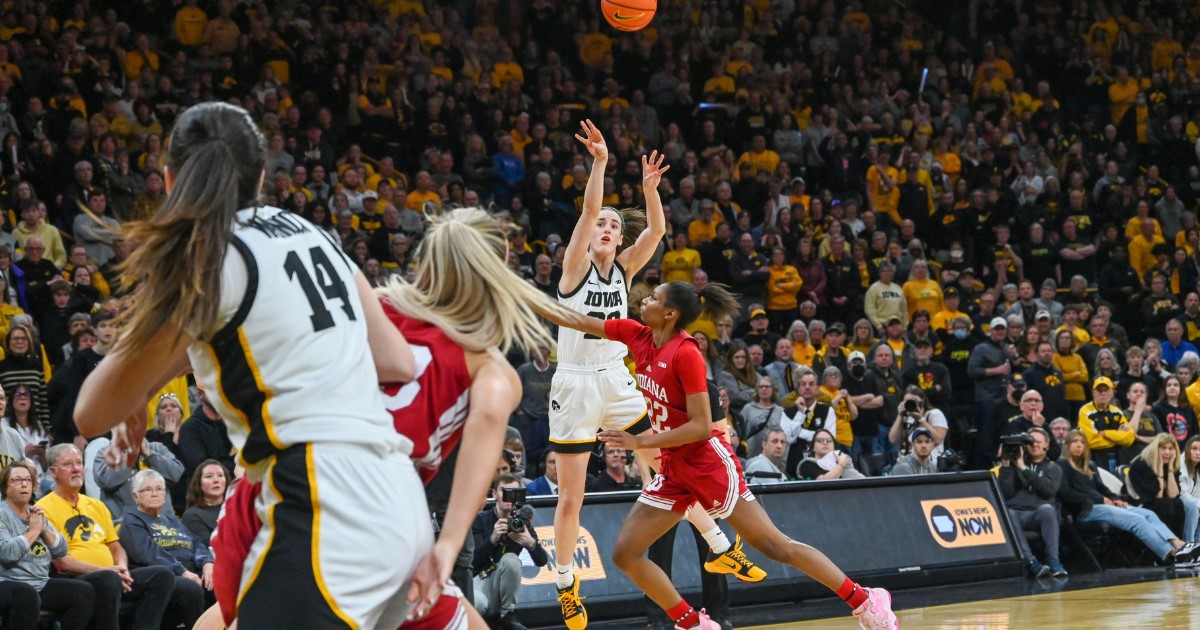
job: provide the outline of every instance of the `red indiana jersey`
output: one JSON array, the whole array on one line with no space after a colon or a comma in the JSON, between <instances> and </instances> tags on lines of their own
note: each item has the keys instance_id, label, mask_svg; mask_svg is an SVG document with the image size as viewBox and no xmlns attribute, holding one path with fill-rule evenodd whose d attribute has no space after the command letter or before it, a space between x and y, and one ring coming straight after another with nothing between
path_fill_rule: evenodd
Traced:
<instances>
[{"instance_id":1,"label":"red indiana jersey","mask_svg":"<svg viewBox=\"0 0 1200 630\"><path fill-rule=\"evenodd\" d=\"M469 409L469 390L472 383L463 349L432 324L402 315L387 302L383 301L385 313L408 341L416 361L416 377L404 386L388 385L383 390L386 408L392 415L396 431L413 441L412 459L424 484L428 484L435 475L447 454L452 451L460 440Z\"/></svg>"},{"instance_id":2,"label":"red indiana jersey","mask_svg":"<svg viewBox=\"0 0 1200 630\"><path fill-rule=\"evenodd\" d=\"M681 331L660 348L654 346L652 329L633 320L624 318L605 321L605 334L609 339L622 342L628 347L636 365L638 382L646 400L650 418L655 434L684 426L689 420L686 397L691 394L707 392L706 370L697 343L688 333ZM662 449L665 461L668 455L675 455L707 443L703 440L695 443ZM711 436L724 436L723 432L714 427Z\"/></svg>"}]
</instances>

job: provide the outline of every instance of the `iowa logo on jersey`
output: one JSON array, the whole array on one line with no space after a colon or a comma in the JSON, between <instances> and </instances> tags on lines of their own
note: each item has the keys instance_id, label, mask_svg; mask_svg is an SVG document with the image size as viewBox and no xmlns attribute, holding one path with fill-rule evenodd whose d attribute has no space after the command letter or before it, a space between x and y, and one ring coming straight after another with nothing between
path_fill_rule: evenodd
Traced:
<instances>
[{"instance_id":1,"label":"iowa logo on jersey","mask_svg":"<svg viewBox=\"0 0 1200 630\"><path fill-rule=\"evenodd\" d=\"M556 412L561 410L561 408L558 402L553 400L551 402L551 408Z\"/></svg>"}]
</instances>

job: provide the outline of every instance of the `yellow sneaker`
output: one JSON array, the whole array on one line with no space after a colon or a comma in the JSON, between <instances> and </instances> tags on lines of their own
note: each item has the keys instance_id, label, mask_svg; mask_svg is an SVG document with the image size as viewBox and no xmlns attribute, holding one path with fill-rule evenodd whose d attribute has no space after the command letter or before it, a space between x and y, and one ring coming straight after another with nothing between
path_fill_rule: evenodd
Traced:
<instances>
[{"instance_id":1,"label":"yellow sneaker","mask_svg":"<svg viewBox=\"0 0 1200 630\"><path fill-rule=\"evenodd\" d=\"M587 627L588 621L586 609L582 604L579 592L579 580L578 576L573 576L573 582L570 587L558 589L558 600L560 604L564 623L568 630L583 630Z\"/></svg>"},{"instance_id":2,"label":"yellow sneaker","mask_svg":"<svg viewBox=\"0 0 1200 630\"><path fill-rule=\"evenodd\" d=\"M739 580L750 583L760 582L767 577L767 573L748 559L742 551L742 542L739 535L735 540L734 545L721 555L710 551L704 566L705 571L716 574L732 574Z\"/></svg>"}]
</instances>

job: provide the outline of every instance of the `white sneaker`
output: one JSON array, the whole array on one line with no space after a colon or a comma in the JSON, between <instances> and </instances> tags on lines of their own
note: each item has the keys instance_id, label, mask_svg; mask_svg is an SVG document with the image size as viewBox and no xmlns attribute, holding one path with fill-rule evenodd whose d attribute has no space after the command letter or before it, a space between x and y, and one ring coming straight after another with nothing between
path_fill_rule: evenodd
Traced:
<instances>
[{"instance_id":1,"label":"white sneaker","mask_svg":"<svg viewBox=\"0 0 1200 630\"><path fill-rule=\"evenodd\" d=\"M896 630L900 627L898 621L891 609L892 598L887 590L880 588L868 588L868 600L853 611L853 615L858 619L860 626L863 630Z\"/></svg>"}]
</instances>

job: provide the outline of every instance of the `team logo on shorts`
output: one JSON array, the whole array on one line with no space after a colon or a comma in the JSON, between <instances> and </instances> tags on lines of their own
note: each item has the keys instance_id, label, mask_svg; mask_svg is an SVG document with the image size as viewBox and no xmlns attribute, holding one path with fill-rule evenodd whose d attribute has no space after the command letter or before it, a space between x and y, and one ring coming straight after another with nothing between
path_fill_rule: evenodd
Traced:
<instances>
[{"instance_id":1,"label":"team logo on shorts","mask_svg":"<svg viewBox=\"0 0 1200 630\"><path fill-rule=\"evenodd\" d=\"M551 402L551 406L554 411L560 411L561 407L557 401L552 400Z\"/></svg>"}]
</instances>

